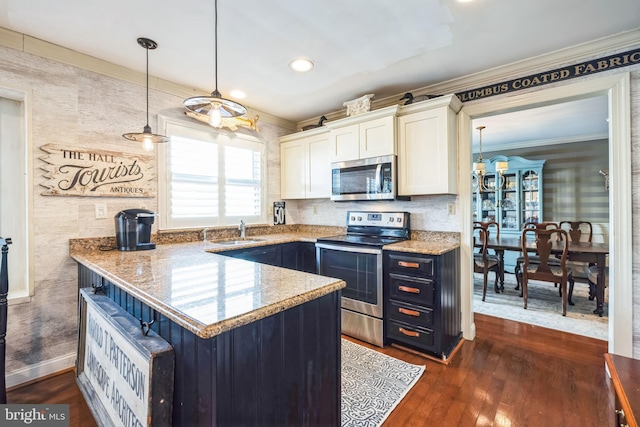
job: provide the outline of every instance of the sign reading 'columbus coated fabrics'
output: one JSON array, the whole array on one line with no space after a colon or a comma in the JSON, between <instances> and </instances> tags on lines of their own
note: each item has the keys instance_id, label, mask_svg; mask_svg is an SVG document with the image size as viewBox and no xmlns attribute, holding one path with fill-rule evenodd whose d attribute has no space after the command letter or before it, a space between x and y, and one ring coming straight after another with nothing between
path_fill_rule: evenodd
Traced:
<instances>
[{"instance_id":1,"label":"sign reading 'columbus coated fabrics'","mask_svg":"<svg viewBox=\"0 0 640 427\"><path fill-rule=\"evenodd\" d=\"M462 102L466 102L515 91L532 88L548 84L610 70L633 65L640 64L640 49L633 50L572 65L562 68L523 77L504 82L486 86L479 88L457 93L455 94Z\"/></svg>"},{"instance_id":2,"label":"sign reading 'columbus coated fabrics'","mask_svg":"<svg viewBox=\"0 0 640 427\"><path fill-rule=\"evenodd\" d=\"M46 164L40 168L45 172L42 177L48 179L40 185L48 189L42 195L71 196L145 197L154 197L155 193L152 184L154 177L154 158L150 156L74 147L67 147L48 144L39 148L48 154L39 157Z\"/></svg>"}]
</instances>

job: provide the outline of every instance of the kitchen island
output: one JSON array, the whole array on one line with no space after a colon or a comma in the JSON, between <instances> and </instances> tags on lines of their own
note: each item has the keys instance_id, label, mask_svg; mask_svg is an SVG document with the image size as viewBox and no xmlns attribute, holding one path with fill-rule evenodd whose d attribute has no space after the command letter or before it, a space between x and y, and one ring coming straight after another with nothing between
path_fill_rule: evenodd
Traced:
<instances>
[{"instance_id":1,"label":"kitchen island","mask_svg":"<svg viewBox=\"0 0 640 427\"><path fill-rule=\"evenodd\" d=\"M79 263L79 286L97 288L136 318L151 324L151 329L173 346L175 359L172 424L177 426L242 425L340 425L341 360L340 349L340 295L345 283L340 280L209 253L230 248L224 245L208 242L157 245L156 250L131 252L71 249L71 257Z\"/></svg>"}]
</instances>

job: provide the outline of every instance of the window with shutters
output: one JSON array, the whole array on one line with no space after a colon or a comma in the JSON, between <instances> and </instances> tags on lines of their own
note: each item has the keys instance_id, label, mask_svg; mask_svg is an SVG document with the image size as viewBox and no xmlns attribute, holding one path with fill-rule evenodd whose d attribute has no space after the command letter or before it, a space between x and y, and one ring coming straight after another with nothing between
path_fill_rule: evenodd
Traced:
<instances>
[{"instance_id":1,"label":"window with shutters","mask_svg":"<svg viewBox=\"0 0 640 427\"><path fill-rule=\"evenodd\" d=\"M165 135L170 137L170 143L159 145L159 224L162 229L192 228L236 224L242 219L247 223L263 223L263 201L265 177L264 159L265 153L264 144L254 137L238 133L229 133L193 123L160 117L159 127Z\"/></svg>"}]
</instances>

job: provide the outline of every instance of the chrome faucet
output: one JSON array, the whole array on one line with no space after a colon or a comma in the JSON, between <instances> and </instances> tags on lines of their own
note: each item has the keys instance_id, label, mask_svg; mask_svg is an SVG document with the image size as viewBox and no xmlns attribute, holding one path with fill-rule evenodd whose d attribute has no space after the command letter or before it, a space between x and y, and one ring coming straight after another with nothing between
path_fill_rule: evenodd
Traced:
<instances>
[{"instance_id":1,"label":"chrome faucet","mask_svg":"<svg viewBox=\"0 0 640 427\"><path fill-rule=\"evenodd\" d=\"M246 226L243 220L240 220L240 224L238 230L239 228L240 234L240 238L241 240L245 240L246 236Z\"/></svg>"}]
</instances>

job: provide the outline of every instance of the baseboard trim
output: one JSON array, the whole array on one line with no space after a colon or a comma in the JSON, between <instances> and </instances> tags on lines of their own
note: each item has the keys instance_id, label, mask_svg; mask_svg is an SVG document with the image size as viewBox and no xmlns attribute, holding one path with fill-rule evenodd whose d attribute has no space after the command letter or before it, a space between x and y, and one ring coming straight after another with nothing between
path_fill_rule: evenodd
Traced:
<instances>
[{"instance_id":1,"label":"baseboard trim","mask_svg":"<svg viewBox=\"0 0 640 427\"><path fill-rule=\"evenodd\" d=\"M75 352L60 357L41 362L37 364L31 365L6 374L6 384L7 388L13 387L39 379L61 371L66 370L75 366L76 357L77 357Z\"/></svg>"}]
</instances>

